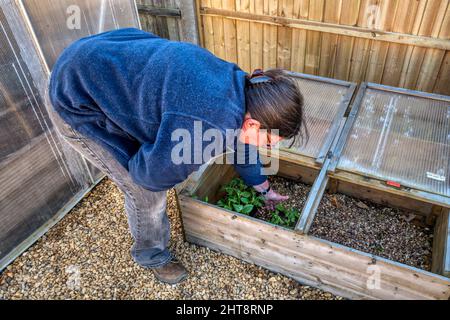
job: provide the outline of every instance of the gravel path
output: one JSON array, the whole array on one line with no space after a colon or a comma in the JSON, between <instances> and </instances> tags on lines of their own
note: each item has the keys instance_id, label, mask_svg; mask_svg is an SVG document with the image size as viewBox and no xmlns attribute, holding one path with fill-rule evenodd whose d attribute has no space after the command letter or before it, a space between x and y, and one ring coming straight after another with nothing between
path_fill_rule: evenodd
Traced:
<instances>
[{"instance_id":1,"label":"gravel path","mask_svg":"<svg viewBox=\"0 0 450 320\"><path fill-rule=\"evenodd\" d=\"M132 260L129 252L132 242L124 212L122 195L110 180L105 179L56 226L5 270L0 275L0 299L267 299L337 299L333 295L311 287L302 286L293 280L222 254L184 242L181 233L181 227L174 201L174 190L170 191L168 197L168 212L172 226L172 237L171 246L176 255L190 271L190 278L179 285L166 285L156 281L151 271L137 266Z\"/></svg>"}]
</instances>

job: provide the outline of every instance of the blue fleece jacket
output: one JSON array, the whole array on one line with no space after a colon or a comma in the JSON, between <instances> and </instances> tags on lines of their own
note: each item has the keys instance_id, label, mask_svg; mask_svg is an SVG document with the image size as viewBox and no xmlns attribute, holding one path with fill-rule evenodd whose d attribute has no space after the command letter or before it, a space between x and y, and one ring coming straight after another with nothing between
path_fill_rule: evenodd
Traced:
<instances>
[{"instance_id":1,"label":"blue fleece jacket","mask_svg":"<svg viewBox=\"0 0 450 320\"><path fill-rule=\"evenodd\" d=\"M172 133L176 129L184 129L191 133L192 143L190 158L194 160L212 142L203 140L194 148L194 122L201 121L201 134L212 128L220 130L225 138L226 130L241 128L245 112L245 73L237 65L218 58L205 49L189 43L170 41L137 29L127 28L108 32L84 38L74 43L65 50L55 64L50 81L50 98L55 111L78 132L94 140L110 152L128 171L136 183L152 191L166 190L186 179L190 173L197 170L208 158L201 157L201 162L175 164L171 159L172 148L181 141L172 139ZM235 153L235 157L246 158L245 164L234 164L237 171L248 185L256 185L265 181L267 177L261 174L261 162L258 154L256 164L249 164L248 153L253 146L246 145L245 154ZM226 151L225 143L222 150L210 153L212 157Z\"/></svg>"}]
</instances>

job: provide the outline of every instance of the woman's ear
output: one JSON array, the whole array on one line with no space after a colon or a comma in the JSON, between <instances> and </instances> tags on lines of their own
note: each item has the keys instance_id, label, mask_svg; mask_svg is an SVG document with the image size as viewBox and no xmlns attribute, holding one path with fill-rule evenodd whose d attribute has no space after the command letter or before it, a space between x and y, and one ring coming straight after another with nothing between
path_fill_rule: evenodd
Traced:
<instances>
[{"instance_id":1,"label":"woman's ear","mask_svg":"<svg viewBox=\"0 0 450 320\"><path fill-rule=\"evenodd\" d=\"M260 122L252 118L245 118L242 127L243 131L244 130L254 129L259 130L261 126Z\"/></svg>"},{"instance_id":2,"label":"woman's ear","mask_svg":"<svg viewBox=\"0 0 450 320\"><path fill-rule=\"evenodd\" d=\"M239 139L242 143L249 144L258 145L259 135L259 130L261 126L260 122L248 116L246 116L243 122L242 127L240 131Z\"/></svg>"}]
</instances>

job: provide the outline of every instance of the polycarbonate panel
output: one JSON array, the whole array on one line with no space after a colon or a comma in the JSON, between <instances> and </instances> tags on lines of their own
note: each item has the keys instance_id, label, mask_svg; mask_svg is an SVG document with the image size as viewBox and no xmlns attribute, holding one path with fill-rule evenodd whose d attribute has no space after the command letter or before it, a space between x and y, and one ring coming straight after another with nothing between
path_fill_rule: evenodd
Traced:
<instances>
[{"instance_id":1,"label":"polycarbonate panel","mask_svg":"<svg viewBox=\"0 0 450 320\"><path fill-rule=\"evenodd\" d=\"M309 133L309 140L307 141L298 138L290 150L297 153L314 158L317 158L322 148L329 133L333 121L338 113L341 102L349 89L349 86L340 85L316 80L294 77L304 97L305 107L305 115L306 123ZM286 149L291 144L292 140L286 140L279 144L280 149Z\"/></svg>"},{"instance_id":2,"label":"polycarbonate panel","mask_svg":"<svg viewBox=\"0 0 450 320\"><path fill-rule=\"evenodd\" d=\"M64 48L65 48L74 41L82 37L120 28L132 27L139 28L139 23L134 0L23 0L22 2L28 16L37 38L48 66L52 68L57 58Z\"/></svg>"},{"instance_id":3,"label":"polycarbonate panel","mask_svg":"<svg viewBox=\"0 0 450 320\"><path fill-rule=\"evenodd\" d=\"M69 45L80 38L102 32L115 29L129 27L139 28L139 22L134 0L22 0L23 7L26 12L47 65L51 69L62 51ZM88 162L89 169L94 180L100 179L104 174ZM50 18L53 23L48 23Z\"/></svg>"},{"instance_id":4,"label":"polycarbonate panel","mask_svg":"<svg viewBox=\"0 0 450 320\"><path fill-rule=\"evenodd\" d=\"M87 190L92 183L80 156L62 143L53 129L46 110L42 94L46 76L33 45L14 3L0 2L0 85L0 269L11 258L10 254L36 231L55 217L62 208L75 197Z\"/></svg>"},{"instance_id":5,"label":"polycarbonate panel","mask_svg":"<svg viewBox=\"0 0 450 320\"><path fill-rule=\"evenodd\" d=\"M385 180L391 180L400 183L405 186L446 196L450 196L450 102L392 92L369 88L364 94L361 106L338 164L339 169L351 171Z\"/></svg>"}]
</instances>

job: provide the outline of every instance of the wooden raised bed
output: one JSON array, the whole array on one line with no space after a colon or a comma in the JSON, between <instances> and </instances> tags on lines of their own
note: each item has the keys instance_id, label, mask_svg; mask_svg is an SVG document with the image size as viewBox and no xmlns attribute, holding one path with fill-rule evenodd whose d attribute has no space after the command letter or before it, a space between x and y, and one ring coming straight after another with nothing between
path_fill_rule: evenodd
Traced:
<instances>
[{"instance_id":1,"label":"wooden raised bed","mask_svg":"<svg viewBox=\"0 0 450 320\"><path fill-rule=\"evenodd\" d=\"M450 279L439 275L411 267L298 232L220 208L214 205L192 198L190 191L202 199L207 195L211 203L217 201L219 188L236 176L233 166L214 164L205 170L197 187L193 189L185 188L178 195L186 240L264 267L270 270L284 274L306 284L352 299L446 299L450 297ZM311 183L311 178L318 175L317 168L298 165L281 159L279 175L307 183ZM371 282L378 271L380 282L379 289L371 288Z\"/></svg>"},{"instance_id":2,"label":"wooden raised bed","mask_svg":"<svg viewBox=\"0 0 450 320\"><path fill-rule=\"evenodd\" d=\"M302 283L326 290L335 294L354 299L450 299L450 268L449 217L450 199L444 196L408 187L395 188L376 177L338 169L338 160L357 114L363 91L369 85L363 84L347 117L334 122L335 138L328 142L329 152L321 150L322 157L314 158L284 149L274 154L261 147L260 152L263 163L275 160L279 161L279 176L311 185L311 190L306 200L299 220L294 231L212 205L221 197L220 188L237 175L232 165L215 163L204 167L177 190L186 240L239 258L293 278ZM435 221L432 273L315 237L308 233L325 190L340 193L392 207L404 209L423 216L430 225ZM197 199L209 198L209 204Z\"/></svg>"}]
</instances>

